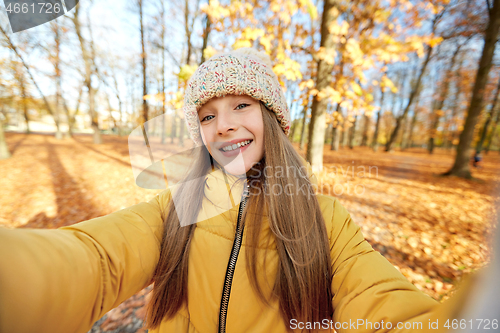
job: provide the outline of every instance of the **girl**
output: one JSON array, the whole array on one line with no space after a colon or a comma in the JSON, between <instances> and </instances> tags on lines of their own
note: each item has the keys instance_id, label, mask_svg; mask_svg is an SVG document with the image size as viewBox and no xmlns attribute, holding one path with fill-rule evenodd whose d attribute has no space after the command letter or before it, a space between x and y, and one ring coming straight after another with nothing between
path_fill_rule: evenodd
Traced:
<instances>
[{"instance_id":1,"label":"girl","mask_svg":"<svg viewBox=\"0 0 500 333\"><path fill-rule=\"evenodd\" d=\"M289 113L283 93L266 55L250 49L242 49L213 57L200 66L190 80L186 91L184 112L190 133L200 152L185 181L150 200L109 215L56 230L0 230L0 332L85 332L105 313L153 281L154 285L146 321L151 332L229 332L348 331L362 332L387 331L425 331L438 315L437 303L408 282L393 266L367 243L345 209L332 197L314 194L315 179L287 139L290 124Z\"/></svg>"}]
</instances>

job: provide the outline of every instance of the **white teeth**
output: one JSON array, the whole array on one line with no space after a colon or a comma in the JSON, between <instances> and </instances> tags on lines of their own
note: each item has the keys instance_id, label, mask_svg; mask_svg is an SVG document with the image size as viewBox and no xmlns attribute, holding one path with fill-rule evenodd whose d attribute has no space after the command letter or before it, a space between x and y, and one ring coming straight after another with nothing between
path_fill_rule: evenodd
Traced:
<instances>
[{"instance_id":1,"label":"white teeth","mask_svg":"<svg viewBox=\"0 0 500 333\"><path fill-rule=\"evenodd\" d=\"M230 145L223 148L222 149L222 150L228 152L226 151L231 151L238 148L242 147L250 143L251 141L252 140L247 140L236 144Z\"/></svg>"}]
</instances>

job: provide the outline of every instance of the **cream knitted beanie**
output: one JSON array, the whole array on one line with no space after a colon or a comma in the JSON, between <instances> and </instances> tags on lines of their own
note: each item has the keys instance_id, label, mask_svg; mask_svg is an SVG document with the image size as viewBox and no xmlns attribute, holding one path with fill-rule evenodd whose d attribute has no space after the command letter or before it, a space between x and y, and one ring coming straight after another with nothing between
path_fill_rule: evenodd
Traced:
<instances>
[{"instance_id":1,"label":"cream knitted beanie","mask_svg":"<svg viewBox=\"0 0 500 333\"><path fill-rule=\"evenodd\" d=\"M288 135L290 127L290 115L283 91L273 70L270 58L266 53L250 48L243 48L231 52L215 55L203 63L195 72L190 79L185 92L183 112L191 137L197 146L202 145L202 141L199 130L198 109L214 97L221 97L227 95L247 95L263 102L265 106L276 114L284 133Z\"/></svg>"}]
</instances>

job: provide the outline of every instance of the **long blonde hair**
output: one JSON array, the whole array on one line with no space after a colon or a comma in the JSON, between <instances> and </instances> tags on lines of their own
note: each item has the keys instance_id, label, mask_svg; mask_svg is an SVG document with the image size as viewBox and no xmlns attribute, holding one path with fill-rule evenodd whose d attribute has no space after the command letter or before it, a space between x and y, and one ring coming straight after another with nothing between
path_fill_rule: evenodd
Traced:
<instances>
[{"instance_id":1,"label":"long blonde hair","mask_svg":"<svg viewBox=\"0 0 500 333\"><path fill-rule=\"evenodd\" d=\"M244 224L252 227L246 229L247 249L247 270L251 285L265 304L270 304L257 280L257 250L263 218L263 214L248 214L248 212L268 212L269 227L273 234L279 259L277 273L272 295L279 300L280 311L287 323L293 318L301 321L318 322L324 319L331 319L333 313L331 283L332 276L328 237L325 224L311 182L306 175L297 177L296 173L290 174L289 170L303 170L303 162L282 130L274 113L270 111L261 103L264 127L264 158L248 172L247 177L250 185L250 196L243 217ZM187 300L188 261L190 244L196 224L190 224L184 227L180 227L177 210L190 221L194 221L202 205L203 195L193 196L192 193L204 193L204 176L214 164L205 148L201 148L199 161L190 172L189 179L199 179L188 183L177 193L176 205L170 204L165 222L159 262L153 277L154 283L151 300L148 307L147 324L150 329L160 325L161 320L173 317ZM290 187L296 190L281 196L274 195L271 189L278 188L284 189ZM263 172L268 168L273 169L280 166L283 171L278 178L275 173Z\"/></svg>"}]
</instances>

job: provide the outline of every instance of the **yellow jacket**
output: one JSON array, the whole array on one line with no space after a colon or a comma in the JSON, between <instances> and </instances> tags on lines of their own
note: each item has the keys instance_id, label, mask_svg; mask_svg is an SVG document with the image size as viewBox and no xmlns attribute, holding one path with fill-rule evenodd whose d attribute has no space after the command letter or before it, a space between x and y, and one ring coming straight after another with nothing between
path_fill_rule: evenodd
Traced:
<instances>
[{"instance_id":1,"label":"yellow jacket","mask_svg":"<svg viewBox=\"0 0 500 333\"><path fill-rule=\"evenodd\" d=\"M12 230L0 229L0 333L57 333L86 332L101 316L150 283L159 255L162 224L171 195L168 189L150 200L108 215L56 230ZM420 291L364 240L359 227L354 224L345 208L333 197L317 195L325 221L330 242L333 277L332 283L334 315L331 323L321 322L321 328L334 328L336 323L338 332L386 332L390 321L394 332L426 332L431 318L437 317L438 303ZM188 304L181 309L173 319L163 321L160 327L150 333L213 333L217 331L221 294L230 252L232 248L238 209L237 204L231 209L197 224L190 249L188 287ZM287 327L298 330L308 324L297 322L285 323L275 301L270 308L261 302L250 285L245 268L246 244L244 240L239 254L233 279L227 316L227 332L286 332ZM220 198L220 177L212 175L207 177L206 196L201 214L206 214L210 208L207 200L216 201ZM262 277L264 292L270 292L276 270L277 254L272 248ZM406 329L395 329L398 322L406 323ZM266 227L263 234L271 231Z\"/></svg>"}]
</instances>

